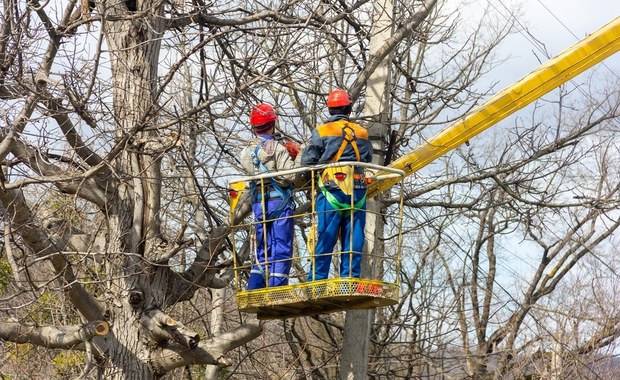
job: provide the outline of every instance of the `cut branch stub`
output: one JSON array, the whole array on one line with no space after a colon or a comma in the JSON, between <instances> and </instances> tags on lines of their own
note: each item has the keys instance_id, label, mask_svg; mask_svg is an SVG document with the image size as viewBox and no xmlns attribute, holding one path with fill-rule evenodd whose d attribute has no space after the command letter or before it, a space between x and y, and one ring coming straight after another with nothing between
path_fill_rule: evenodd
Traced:
<instances>
[{"instance_id":1,"label":"cut branch stub","mask_svg":"<svg viewBox=\"0 0 620 380\"><path fill-rule=\"evenodd\" d=\"M174 341L178 342L186 347L193 349L197 347L200 340L200 338L198 334L188 329L183 326L179 326L175 328L166 328L170 334Z\"/></svg>"},{"instance_id":2,"label":"cut branch stub","mask_svg":"<svg viewBox=\"0 0 620 380\"><path fill-rule=\"evenodd\" d=\"M154 341L161 344L168 340L171 340L191 349L196 348L200 340L200 338L198 334L188 329L180 322L157 309L153 309L144 313L140 320L141 323Z\"/></svg>"},{"instance_id":3,"label":"cut branch stub","mask_svg":"<svg viewBox=\"0 0 620 380\"><path fill-rule=\"evenodd\" d=\"M90 341L93 337L98 336L106 336L109 332L109 323L106 321L96 320L98 321L92 321L83 326L84 337L83 335L84 341Z\"/></svg>"},{"instance_id":4,"label":"cut branch stub","mask_svg":"<svg viewBox=\"0 0 620 380\"><path fill-rule=\"evenodd\" d=\"M95 326L95 335L100 336L104 336L108 334L109 332L109 326L108 322L104 321L99 321Z\"/></svg>"}]
</instances>

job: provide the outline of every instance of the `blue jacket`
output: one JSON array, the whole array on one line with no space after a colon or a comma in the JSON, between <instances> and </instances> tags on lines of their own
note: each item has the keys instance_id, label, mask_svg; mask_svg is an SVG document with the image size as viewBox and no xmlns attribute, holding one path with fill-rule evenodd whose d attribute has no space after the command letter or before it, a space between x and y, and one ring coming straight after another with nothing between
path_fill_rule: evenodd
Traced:
<instances>
[{"instance_id":1,"label":"blue jacket","mask_svg":"<svg viewBox=\"0 0 620 380\"><path fill-rule=\"evenodd\" d=\"M320 125L312 131L311 139L307 146L303 150L301 158L301 165L307 166L311 165L329 163L336 154L341 146L343 141L343 132L342 128L346 125L354 130L359 153L360 156L359 161L368 163L372 161L373 149L368 137L368 133L366 129L356 123L350 122L347 116L343 115L334 115L326 120L325 124ZM348 144L342 154L338 161L358 161L354 150L350 143Z\"/></svg>"}]
</instances>

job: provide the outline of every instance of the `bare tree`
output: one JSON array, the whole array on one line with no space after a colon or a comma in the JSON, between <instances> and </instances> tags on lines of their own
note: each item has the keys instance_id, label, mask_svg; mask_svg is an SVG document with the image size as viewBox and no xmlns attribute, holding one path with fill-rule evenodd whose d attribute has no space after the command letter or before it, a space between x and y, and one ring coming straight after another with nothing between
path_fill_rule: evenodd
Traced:
<instances>
[{"instance_id":1,"label":"bare tree","mask_svg":"<svg viewBox=\"0 0 620 380\"><path fill-rule=\"evenodd\" d=\"M215 4L148 1L64 1L44 2L3 1L0 49L4 127L0 149L4 171L1 195L6 261L10 264L12 279L3 309L6 316L19 322L4 324L2 339L59 349L74 349L86 351L84 377L95 367L104 378L154 378L178 368L197 364L230 365L226 353L259 336L263 326L247 318L218 322L203 331L196 322L190 328L178 318L182 302L191 302L202 289L222 289L229 283L228 271L225 179L237 169L235 148L239 140L249 136L247 128L238 128L249 105L259 100L273 101L282 113L282 132L306 135L306 128L318 119L304 107L308 99L319 99L333 86L348 86L357 72L363 78L377 66L365 64L364 49L368 27L368 2L353 4L276 3L265 5L238 3ZM71 305L64 322L28 319L29 305L38 304L48 292ZM410 35L422 19L413 17L407 28ZM400 40L394 38L386 50L393 50ZM354 87L357 94L363 89L363 81ZM243 218L248 208L241 208L238 218ZM301 113L303 124L292 117Z\"/></svg>"},{"instance_id":2,"label":"bare tree","mask_svg":"<svg viewBox=\"0 0 620 380\"><path fill-rule=\"evenodd\" d=\"M411 221L410 249L420 252L417 256L404 255L403 284L411 288L396 311L398 317L387 313L377 331L382 334L377 353L383 358L394 358L389 364L377 367L381 372L406 377L411 375L441 378L445 374L481 379L544 375L559 378L613 378L615 365L610 354L617 343L615 293L616 261L614 245L619 221L617 211L617 145L618 95L613 89L598 95L585 93L583 85L570 95L564 88L537 105L530 125L517 124L504 133L478 139L444 160L440 166L449 176L439 181L432 171L418 175L418 188L410 192ZM610 300L602 308L602 298ZM553 103L553 109L542 106Z\"/></svg>"},{"instance_id":3,"label":"bare tree","mask_svg":"<svg viewBox=\"0 0 620 380\"><path fill-rule=\"evenodd\" d=\"M510 29L510 25L476 27L464 40L458 40L459 13L434 0L393 2L392 24L375 24L382 2L330 3L273 1L269 3L130 0L107 1L59 0L51 2L3 0L0 34L0 100L2 105L0 210L2 214L3 250L0 273L2 323L0 339L36 349L21 358L47 355L45 361L12 360L7 372L19 367L41 372L54 357L70 362L67 352L80 352L76 376L149 379L182 370L191 377L193 365L229 366L228 371L207 370L209 378L230 374L332 379L359 365L359 376L408 376L444 373L459 368L473 376L516 372L514 356L533 346L520 333L525 326L536 326L533 311L583 259L610 239L615 229L616 176L609 162L615 157L613 96L592 102L584 119L568 128L563 117L554 128L544 124L516 129L505 149L472 156L467 149L444 160L442 169L409 181L403 281L406 290L401 305L357 319L372 327L371 333L339 315L264 323L236 312L230 296L231 265L226 181L238 174L237 146L250 135L245 114L256 101L269 101L277 107L280 131L302 142L321 119L324 96L333 87L348 87L356 101L356 115L364 113L376 123L377 149L392 147L385 155L402 155L448 117L455 119L489 91L472 88L493 62L492 50ZM539 249L542 257L530 281L521 282L522 299L510 300L498 289L497 246L515 230ZM614 341L618 325L612 317L590 324L597 333L581 335L573 346L554 334L564 353L593 353ZM593 186L564 189L562 180L586 157L598 169ZM388 193L377 205L377 237L373 247L389 250L391 200ZM356 333L369 338L369 359L342 349ZM461 224L478 233L467 239L454 231ZM378 93L389 94L378 108L369 104ZM19 348L4 345L4 356L14 358ZM600 139L580 152L570 150L594 138ZM243 203L235 217L244 218L250 209ZM390 64L389 76L378 75L377 68ZM566 203L565 196L583 190L578 199ZM376 95L368 91L369 80L378 83ZM457 49L439 52L447 40ZM563 225L552 218L562 215Z\"/></svg>"}]
</instances>

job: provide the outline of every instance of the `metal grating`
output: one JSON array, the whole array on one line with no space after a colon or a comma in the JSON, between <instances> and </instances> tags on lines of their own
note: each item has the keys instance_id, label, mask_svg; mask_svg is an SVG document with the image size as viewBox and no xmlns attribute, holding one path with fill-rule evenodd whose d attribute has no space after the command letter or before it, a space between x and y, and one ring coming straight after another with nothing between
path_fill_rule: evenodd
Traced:
<instances>
[{"instance_id":1,"label":"metal grating","mask_svg":"<svg viewBox=\"0 0 620 380\"><path fill-rule=\"evenodd\" d=\"M399 295L400 251L402 244L402 223L403 187L399 186L393 190L400 195L400 202L378 213L379 217L394 219L395 230L390 231L390 239L386 249L379 252L360 252L363 261L372 264L362 279L344 276L338 270L343 256L354 252L331 252L331 268L328 274L329 279L305 282L314 265L317 234L317 217L319 213L315 209L315 197L318 191L316 178L325 170L332 167L350 166L363 169L367 181L371 183L403 178L404 171L366 163L352 162L339 162L247 177L229 183L230 197L230 219L233 232L231 237L235 279L236 299L240 312L255 313L259 319L273 319L315 315L353 309L370 309L397 304ZM265 180L278 175L297 175L307 173L311 179L302 184L297 184L294 196L297 204L302 205L292 217L300 228L295 228L293 257L278 262L290 261L293 270L289 278L289 285L250 290L246 290L251 269L259 261L268 279L269 274L268 249L261 261L257 257L258 240L256 236L257 227L274 221L265 218L258 220L250 216L236 221L236 209L240 201L248 203L249 183L260 183L259 190L263 194ZM266 229L262 228L263 240L267 240ZM355 206L351 198L351 211ZM350 239L358 238L352 235Z\"/></svg>"},{"instance_id":2,"label":"metal grating","mask_svg":"<svg viewBox=\"0 0 620 380\"><path fill-rule=\"evenodd\" d=\"M396 284L372 280L352 278L336 278L293 285L237 292L237 301L240 311L252 313L256 313L259 319L274 319L316 315L351 309L367 309L392 305L398 303L398 288Z\"/></svg>"}]
</instances>

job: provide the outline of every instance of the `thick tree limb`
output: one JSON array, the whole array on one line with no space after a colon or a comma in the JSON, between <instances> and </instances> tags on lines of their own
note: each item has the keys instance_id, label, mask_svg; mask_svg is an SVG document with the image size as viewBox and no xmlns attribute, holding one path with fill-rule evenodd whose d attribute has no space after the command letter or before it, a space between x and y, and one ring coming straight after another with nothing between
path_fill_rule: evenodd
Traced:
<instances>
[{"instance_id":1,"label":"thick tree limb","mask_svg":"<svg viewBox=\"0 0 620 380\"><path fill-rule=\"evenodd\" d=\"M94 203L99 207L103 207L108 199L105 191L99 187L96 181L89 177L99 170L105 167L100 165L87 172L68 172L64 169L50 163L45 160L38 151L18 140L13 140L10 148L10 152L23 161L33 170L39 174L47 176L43 178L25 179L18 183L22 185L29 182L53 182L63 192L73 194L77 194L81 197ZM4 188L10 188L12 184L7 184Z\"/></svg>"},{"instance_id":2,"label":"thick tree limb","mask_svg":"<svg viewBox=\"0 0 620 380\"><path fill-rule=\"evenodd\" d=\"M163 374L177 368L189 365L202 364L225 366L230 365L224 356L228 352L247 343L256 338L262 333L263 329L261 324L257 321L242 325L233 330L220 335L206 341L201 342L195 349L188 349L180 345L172 345L154 352L151 357L151 362L154 369L159 373Z\"/></svg>"},{"instance_id":3,"label":"thick tree limb","mask_svg":"<svg viewBox=\"0 0 620 380\"><path fill-rule=\"evenodd\" d=\"M91 166L98 166L102 161L102 159L86 145L79 134L78 134L72 121L68 115L68 111L62 109L62 107L57 100L51 99L46 102L46 103L53 117L56 121L63 132L67 141L69 144L82 160ZM105 174L109 174L109 171L106 167Z\"/></svg>"},{"instance_id":4,"label":"thick tree limb","mask_svg":"<svg viewBox=\"0 0 620 380\"><path fill-rule=\"evenodd\" d=\"M188 329L181 323L177 321L173 318L167 315L160 310L155 309L144 312L141 318L140 322L144 328L148 331L154 341L159 342L171 340L191 349L196 348L200 340L200 338L198 334Z\"/></svg>"},{"instance_id":5,"label":"thick tree limb","mask_svg":"<svg viewBox=\"0 0 620 380\"><path fill-rule=\"evenodd\" d=\"M591 353L599 349L607 346L613 343L620 335L620 316L614 316L604 321L603 325L588 339L574 350L575 355L579 356Z\"/></svg>"},{"instance_id":6,"label":"thick tree limb","mask_svg":"<svg viewBox=\"0 0 620 380\"><path fill-rule=\"evenodd\" d=\"M84 288L76 279L70 264L63 255L59 253L60 249L54 245L50 237L40 228L34 224L32 215L22 192L18 190L4 190L0 189L0 202L6 211L6 222L12 224L14 233L18 232L26 245L40 257L48 257L53 266L55 271L61 276L67 289L67 295L71 301L87 320L91 321L103 319L103 308Z\"/></svg>"},{"instance_id":7,"label":"thick tree limb","mask_svg":"<svg viewBox=\"0 0 620 380\"><path fill-rule=\"evenodd\" d=\"M109 330L108 322L100 321L94 321L82 326L64 326L60 327L52 326L36 326L26 325L16 322L6 322L0 323L0 339L16 343L28 343L54 349L71 349L75 348L82 343L90 341L94 336L104 336L108 334Z\"/></svg>"}]
</instances>

